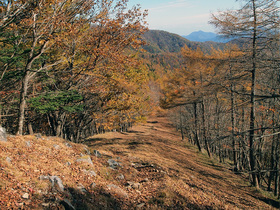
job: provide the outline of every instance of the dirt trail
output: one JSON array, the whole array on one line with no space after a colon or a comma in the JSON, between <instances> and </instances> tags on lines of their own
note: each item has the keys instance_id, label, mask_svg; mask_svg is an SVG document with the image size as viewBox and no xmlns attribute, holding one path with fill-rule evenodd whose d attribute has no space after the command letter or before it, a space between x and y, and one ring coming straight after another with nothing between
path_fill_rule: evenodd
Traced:
<instances>
[{"instance_id":1,"label":"dirt trail","mask_svg":"<svg viewBox=\"0 0 280 210\"><path fill-rule=\"evenodd\" d=\"M130 129L128 133L110 133L99 135L87 141L88 145L104 154L121 160L123 165L129 165L137 163L145 163L148 167L143 167L143 170L138 170L134 176L125 175L129 180L138 181L145 178L151 181L140 190L137 195L131 196L135 201L145 203L147 209L153 207L165 209L171 208L176 209L271 209L278 207L279 203L262 195L248 184L247 180L242 176L234 174L224 166L210 159L204 154L197 152L196 148L182 141L179 134L165 117L158 117L151 119L145 124L137 125Z\"/></svg>"}]
</instances>

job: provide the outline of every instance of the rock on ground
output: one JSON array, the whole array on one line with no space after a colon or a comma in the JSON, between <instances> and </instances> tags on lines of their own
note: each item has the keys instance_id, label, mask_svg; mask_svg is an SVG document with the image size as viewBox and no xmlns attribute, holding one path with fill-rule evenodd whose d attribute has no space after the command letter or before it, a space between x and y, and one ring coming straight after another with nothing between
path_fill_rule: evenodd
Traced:
<instances>
[{"instance_id":1,"label":"rock on ground","mask_svg":"<svg viewBox=\"0 0 280 210\"><path fill-rule=\"evenodd\" d=\"M101 153L99 151L95 150L94 150L93 154L97 157L101 157Z\"/></svg>"},{"instance_id":2,"label":"rock on ground","mask_svg":"<svg viewBox=\"0 0 280 210\"><path fill-rule=\"evenodd\" d=\"M115 194L120 197L127 198L128 198L128 195L124 190L117 186L113 184L111 184L107 185L107 186L110 192Z\"/></svg>"},{"instance_id":3,"label":"rock on ground","mask_svg":"<svg viewBox=\"0 0 280 210\"><path fill-rule=\"evenodd\" d=\"M91 165L93 165L93 163L89 155L86 155L82 157L77 159L76 162L83 162L87 163Z\"/></svg>"},{"instance_id":4,"label":"rock on ground","mask_svg":"<svg viewBox=\"0 0 280 210\"><path fill-rule=\"evenodd\" d=\"M5 141L6 143L7 139L6 129L0 126L0 141Z\"/></svg>"},{"instance_id":5,"label":"rock on ground","mask_svg":"<svg viewBox=\"0 0 280 210\"><path fill-rule=\"evenodd\" d=\"M110 159L106 162L108 162L110 168L115 169L116 169L121 166L120 163L119 163L116 161L112 159Z\"/></svg>"},{"instance_id":6,"label":"rock on ground","mask_svg":"<svg viewBox=\"0 0 280 210\"><path fill-rule=\"evenodd\" d=\"M65 209L70 210L76 210L76 209L71 203L68 199L63 199L65 200L61 201L61 203L64 207Z\"/></svg>"},{"instance_id":7,"label":"rock on ground","mask_svg":"<svg viewBox=\"0 0 280 210\"><path fill-rule=\"evenodd\" d=\"M52 187L61 192L65 191L64 190L64 186L61 179L57 176L46 176L42 175L38 178L41 180L49 180L51 183Z\"/></svg>"},{"instance_id":8,"label":"rock on ground","mask_svg":"<svg viewBox=\"0 0 280 210\"><path fill-rule=\"evenodd\" d=\"M61 179L59 177L55 176L49 176L49 180L51 181L53 187L55 187L58 191L63 192L64 190L64 186Z\"/></svg>"}]
</instances>

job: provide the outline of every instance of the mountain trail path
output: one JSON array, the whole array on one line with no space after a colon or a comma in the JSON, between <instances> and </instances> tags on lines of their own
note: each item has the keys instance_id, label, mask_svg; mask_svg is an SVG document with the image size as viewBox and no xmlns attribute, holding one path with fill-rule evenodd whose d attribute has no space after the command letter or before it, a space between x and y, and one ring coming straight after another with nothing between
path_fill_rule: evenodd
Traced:
<instances>
[{"instance_id":1,"label":"mountain trail path","mask_svg":"<svg viewBox=\"0 0 280 210\"><path fill-rule=\"evenodd\" d=\"M151 205L156 205L160 208L166 209L170 208L181 209L272 209L279 206L278 202L265 196L258 190L250 186L248 179L246 174L240 175L234 174L230 169L230 165L221 164L213 158L209 158L206 153L199 153L196 147L181 139L180 134L166 117L152 117L145 123L133 126L127 133L116 132L101 134L87 140L86 143L89 147L93 148L110 157L119 159L122 165L127 166L133 165L136 170L135 174L127 169L126 178L138 182L145 180L150 180L134 196L132 199L139 203L145 203L147 208Z\"/></svg>"}]
</instances>

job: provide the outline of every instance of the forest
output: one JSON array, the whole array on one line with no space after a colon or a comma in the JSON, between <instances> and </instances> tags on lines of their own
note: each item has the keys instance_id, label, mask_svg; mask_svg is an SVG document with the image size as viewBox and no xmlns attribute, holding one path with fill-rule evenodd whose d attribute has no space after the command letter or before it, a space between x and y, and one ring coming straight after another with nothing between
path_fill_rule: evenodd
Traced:
<instances>
[{"instance_id":1,"label":"forest","mask_svg":"<svg viewBox=\"0 0 280 210\"><path fill-rule=\"evenodd\" d=\"M221 35L235 40L225 44L211 43L194 43L183 41L179 37L158 31L148 31L148 25L146 21L147 11L143 11L139 5L132 8L127 7L127 0L7 0L0 2L0 66L0 125L7 129L8 133L20 135L39 133L46 135L60 137L75 142L79 142L93 135L110 131L125 131L136 122L145 121L150 112L155 109L168 109L175 125L181 133L182 139L195 145L200 152L206 151L209 157L217 157L221 163L231 161L233 173L247 174L253 186L275 192L275 196L280 196L280 144L279 140L280 136L279 90L280 86L279 57L280 20L277 0L246 0L240 9L223 11L213 14L210 22Z\"/></svg>"},{"instance_id":2,"label":"forest","mask_svg":"<svg viewBox=\"0 0 280 210\"><path fill-rule=\"evenodd\" d=\"M38 132L48 135L59 136L76 142L80 139L107 130L124 129L135 120L140 120L148 110L145 109L148 97L145 93L145 84L148 78L147 68L137 58L137 50L142 43L140 37L146 30L144 19L147 13L140 11L140 7L135 7L129 10L126 9L126 1L71 1L67 0L57 1L46 1L3 1L1 7L1 61L1 124L11 133L24 134Z\"/></svg>"}]
</instances>

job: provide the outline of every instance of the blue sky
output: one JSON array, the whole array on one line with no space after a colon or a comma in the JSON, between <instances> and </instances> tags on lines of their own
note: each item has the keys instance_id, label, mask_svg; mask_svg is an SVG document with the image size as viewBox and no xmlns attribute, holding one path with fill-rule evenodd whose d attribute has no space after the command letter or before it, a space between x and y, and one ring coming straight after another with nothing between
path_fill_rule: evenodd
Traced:
<instances>
[{"instance_id":1,"label":"blue sky","mask_svg":"<svg viewBox=\"0 0 280 210\"><path fill-rule=\"evenodd\" d=\"M218 10L235 9L240 7L240 3L235 0L129 0L129 8L133 5L140 4L142 9L148 9L149 13L147 20L149 24L149 29L158 29L163 30L181 35L187 35L194 31L202 30L208 32L215 32L215 28L208 24L211 14L217 12Z\"/></svg>"}]
</instances>

